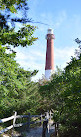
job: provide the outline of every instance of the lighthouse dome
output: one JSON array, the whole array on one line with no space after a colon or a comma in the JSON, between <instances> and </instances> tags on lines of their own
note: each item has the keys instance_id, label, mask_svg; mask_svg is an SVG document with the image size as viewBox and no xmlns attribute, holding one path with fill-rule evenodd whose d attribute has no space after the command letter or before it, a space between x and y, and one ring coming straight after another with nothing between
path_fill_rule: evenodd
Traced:
<instances>
[{"instance_id":1,"label":"lighthouse dome","mask_svg":"<svg viewBox=\"0 0 81 137\"><path fill-rule=\"evenodd\" d=\"M47 31L47 34L53 34L53 29L49 28Z\"/></svg>"}]
</instances>

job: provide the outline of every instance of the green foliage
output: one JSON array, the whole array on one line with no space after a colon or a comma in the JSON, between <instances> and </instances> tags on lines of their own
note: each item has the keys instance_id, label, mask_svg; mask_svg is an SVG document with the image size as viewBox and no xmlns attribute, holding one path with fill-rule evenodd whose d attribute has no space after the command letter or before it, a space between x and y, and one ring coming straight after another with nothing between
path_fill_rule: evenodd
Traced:
<instances>
[{"instance_id":1,"label":"green foliage","mask_svg":"<svg viewBox=\"0 0 81 137\"><path fill-rule=\"evenodd\" d=\"M9 54L7 54L5 48L0 46L0 118L5 116L6 117L12 114L14 110L21 113L21 114L24 113L31 112L35 113L38 102L37 96L38 94L37 92L38 88L37 83L31 82L31 77L35 75L37 72L35 69L33 72L29 71L27 71L21 68L16 62L14 58L15 58L15 53Z\"/></svg>"},{"instance_id":2,"label":"green foliage","mask_svg":"<svg viewBox=\"0 0 81 137\"><path fill-rule=\"evenodd\" d=\"M19 45L25 47L27 45L32 45L33 43L36 39L36 38L32 36L33 34L33 32L35 28L34 26L27 25L23 26L20 30L19 29L16 33L14 29L11 29L7 30L9 29L5 30L7 29L2 29L0 33L0 41L2 44L3 45L7 44L10 45L15 46L13 47L18 47Z\"/></svg>"},{"instance_id":3,"label":"green foliage","mask_svg":"<svg viewBox=\"0 0 81 137\"><path fill-rule=\"evenodd\" d=\"M6 1L2 0L1 0L0 3L1 7L0 8L1 9L0 12L0 44L4 45L9 44L7 45L12 45L14 47L18 47L19 45L23 47L28 45L29 46L33 44L33 43L37 38L34 37L33 34L36 28L36 27L29 25L27 25L27 22L30 22L30 20L27 16L28 7L27 2L27 0L12 0L14 1L8 0L9 1L5 0ZM22 27L20 28L16 27L16 25L20 25Z\"/></svg>"},{"instance_id":4,"label":"green foliage","mask_svg":"<svg viewBox=\"0 0 81 137\"><path fill-rule=\"evenodd\" d=\"M22 7L23 2L26 6L27 2L26 4L27 0L12 0L14 1L10 0L6 1L8 0L3 1L5 0L0 0L1 9L6 9L6 8L10 10L11 11L12 6L15 10L16 9L15 6L15 5L19 6L16 8L18 8ZM21 5L19 5L19 4L20 4Z\"/></svg>"}]
</instances>

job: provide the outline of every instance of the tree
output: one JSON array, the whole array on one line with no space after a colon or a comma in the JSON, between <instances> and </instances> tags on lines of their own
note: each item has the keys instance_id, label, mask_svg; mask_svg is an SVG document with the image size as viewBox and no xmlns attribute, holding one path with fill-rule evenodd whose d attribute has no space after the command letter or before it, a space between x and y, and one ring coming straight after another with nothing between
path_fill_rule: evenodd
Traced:
<instances>
[{"instance_id":1,"label":"tree","mask_svg":"<svg viewBox=\"0 0 81 137\"><path fill-rule=\"evenodd\" d=\"M26 25L27 22L30 22L30 20L27 16L28 7L27 0L12 0L14 1L8 0L9 1L5 0L6 1L2 0L1 0L0 3L1 7L0 8L0 44L3 45L7 45L5 44L11 45L15 47L18 47L19 45L23 46L23 47L28 45L32 45L33 43L37 38L36 39L33 35L33 33L36 28L36 27L30 25ZM22 28L16 28L16 24L18 23L22 24L21 27Z\"/></svg>"},{"instance_id":2,"label":"tree","mask_svg":"<svg viewBox=\"0 0 81 137\"><path fill-rule=\"evenodd\" d=\"M35 113L38 105L38 88L38 84L31 81L31 77L35 75L36 75L37 71L35 69L32 73L32 71L27 71L20 67L18 63L17 64L14 58L15 58L15 53L9 54L6 53L6 51L5 47L1 47L0 45L0 118L6 117L11 115L12 112L13 114L13 110L14 110L21 113L22 114L26 114L24 113L30 112Z\"/></svg>"}]
</instances>

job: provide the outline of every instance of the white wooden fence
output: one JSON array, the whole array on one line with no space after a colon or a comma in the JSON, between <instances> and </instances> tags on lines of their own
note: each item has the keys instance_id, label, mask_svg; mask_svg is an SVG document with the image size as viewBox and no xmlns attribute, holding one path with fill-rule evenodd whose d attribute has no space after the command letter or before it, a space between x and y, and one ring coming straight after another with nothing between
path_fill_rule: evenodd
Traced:
<instances>
[{"instance_id":1,"label":"white wooden fence","mask_svg":"<svg viewBox=\"0 0 81 137\"><path fill-rule=\"evenodd\" d=\"M27 128L29 129L31 124L35 124L39 123L42 124L40 123L49 119L51 119L52 115L51 117L51 110L49 114L47 111L44 115L40 114L42 115L31 115L30 113L27 115L17 115L17 112L15 112L13 116L7 118L1 119L0 118L0 123L3 123L8 121L13 120L13 124L11 126L7 127L4 129L0 131L0 135L1 134L15 127L19 127L24 125L28 125ZM26 123L22 123L16 124L16 119L18 119L19 118L27 118L27 122ZM37 118L36 120L32 121L31 120L33 117L34 119ZM40 119L38 122L37 119Z\"/></svg>"}]
</instances>

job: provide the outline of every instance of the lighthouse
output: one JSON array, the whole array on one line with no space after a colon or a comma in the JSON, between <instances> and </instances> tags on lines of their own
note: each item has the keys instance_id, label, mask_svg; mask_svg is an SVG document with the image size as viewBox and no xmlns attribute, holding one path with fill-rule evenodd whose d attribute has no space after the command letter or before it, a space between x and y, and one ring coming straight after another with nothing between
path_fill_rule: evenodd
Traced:
<instances>
[{"instance_id":1,"label":"lighthouse","mask_svg":"<svg viewBox=\"0 0 81 137\"><path fill-rule=\"evenodd\" d=\"M51 75L54 73L54 42L55 36L54 38L53 30L52 29L48 29L46 37L47 43L46 56L45 70L45 78L46 80L50 80Z\"/></svg>"}]
</instances>

